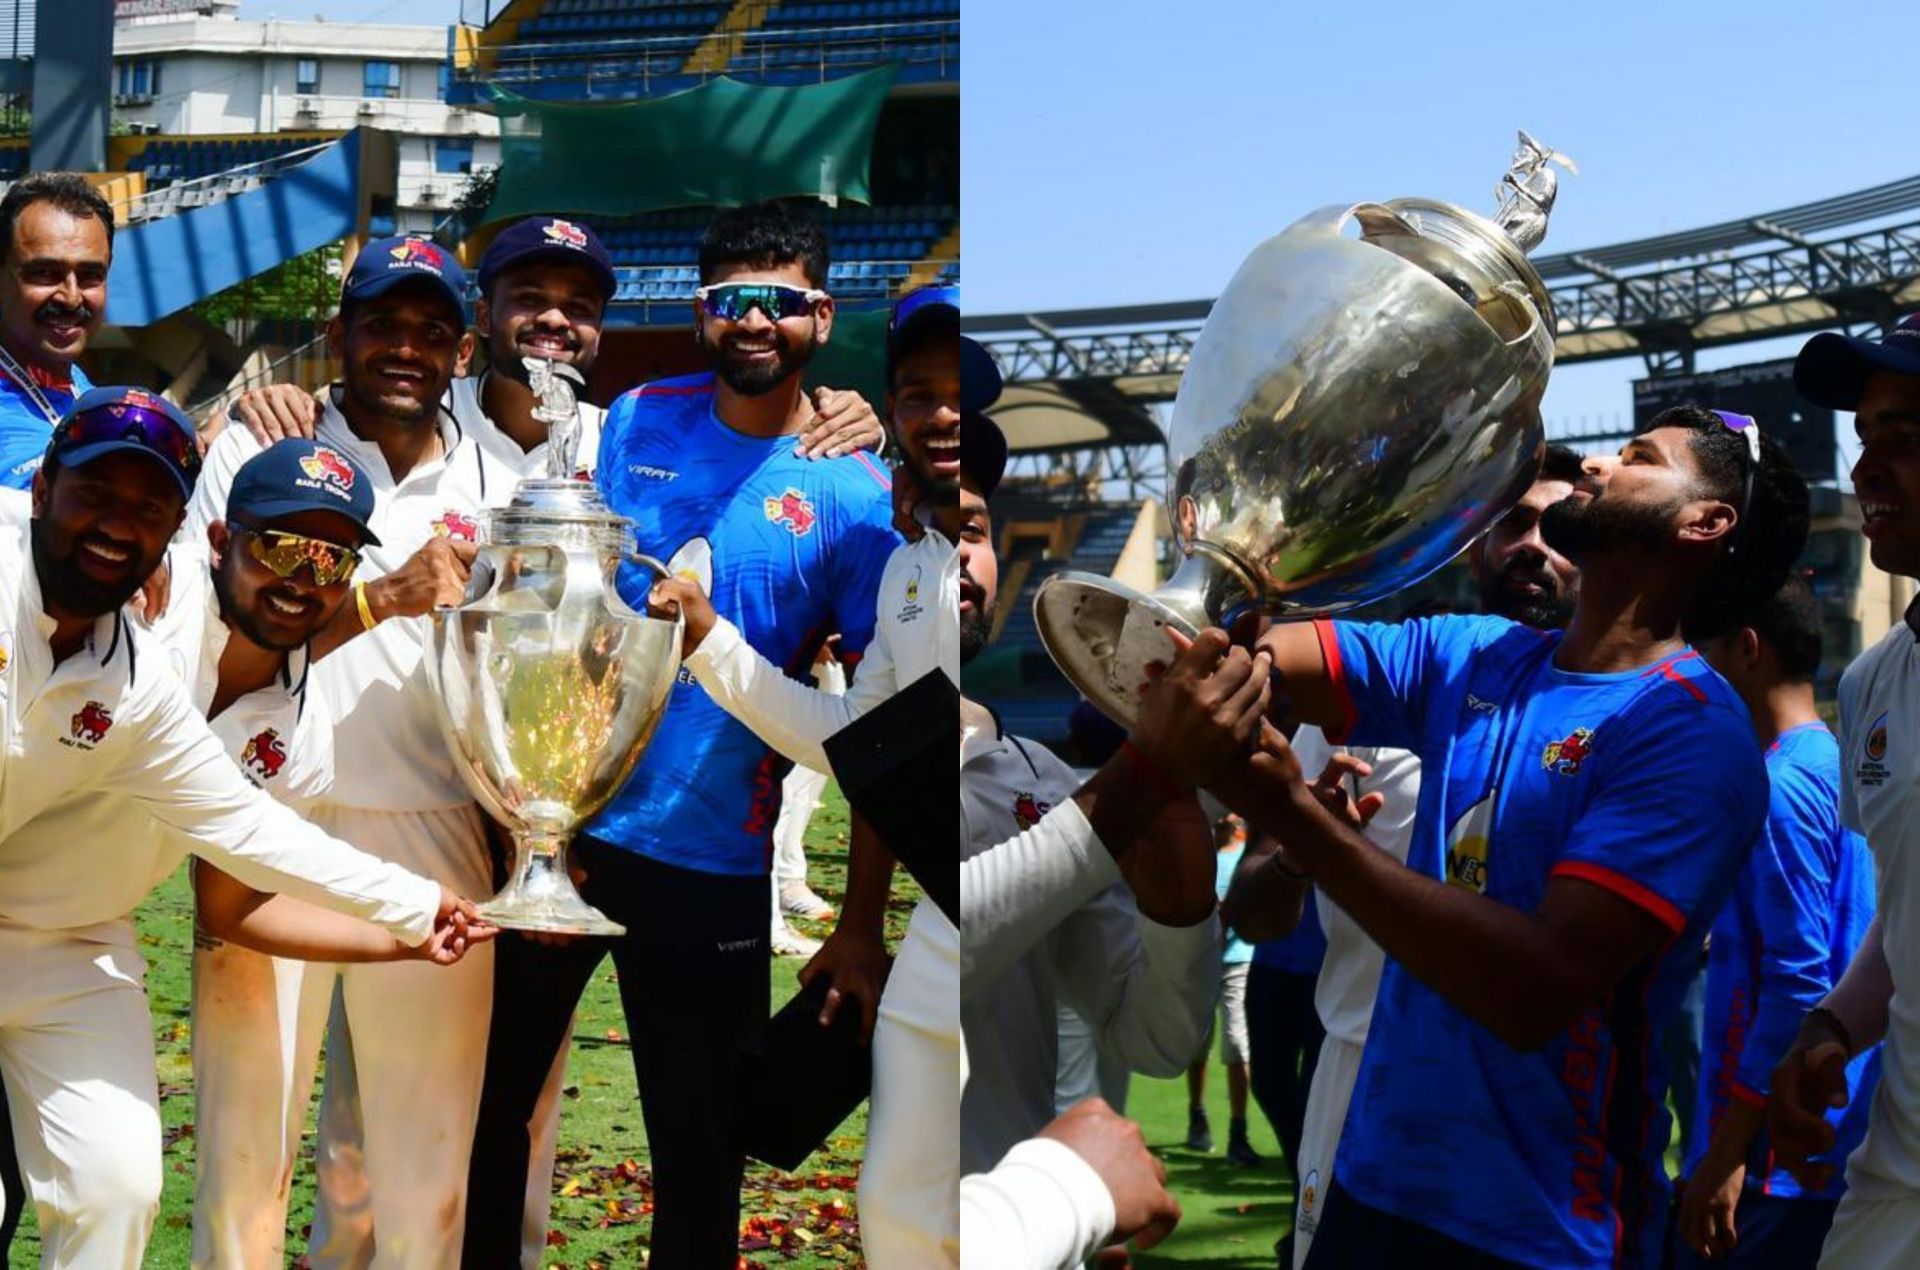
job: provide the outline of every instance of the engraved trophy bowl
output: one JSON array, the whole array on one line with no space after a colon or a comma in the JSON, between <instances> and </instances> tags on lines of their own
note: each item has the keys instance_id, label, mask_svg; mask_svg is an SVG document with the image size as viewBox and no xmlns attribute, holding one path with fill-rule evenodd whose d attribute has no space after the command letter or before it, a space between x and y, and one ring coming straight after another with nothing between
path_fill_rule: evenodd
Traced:
<instances>
[{"instance_id":1,"label":"engraved trophy bowl","mask_svg":"<svg viewBox=\"0 0 1920 1270\"><path fill-rule=\"evenodd\" d=\"M1254 249L1215 303L1196 341L1173 408L1169 431L1169 511L1183 559L1169 581L1148 596L1100 575L1066 571L1046 580L1034 600L1037 625L1050 655L1084 696L1116 720L1132 722L1149 662L1172 660L1169 627L1190 637L1209 624L1238 629L1248 617L1295 620L1338 613L1408 587L1447 563L1517 501L1536 474L1545 439L1539 408L1553 358L1554 317L1547 291L1524 254L1542 236L1555 185L1547 161L1565 162L1522 135L1522 152L1506 182L1497 222L1445 203L1415 198L1319 209Z\"/></svg>"},{"instance_id":2,"label":"engraved trophy bowl","mask_svg":"<svg viewBox=\"0 0 1920 1270\"><path fill-rule=\"evenodd\" d=\"M682 622L651 617L628 606L615 590L614 571L629 559L666 574L664 565L634 551L631 522L610 512L591 482L550 476L522 481L509 505L480 515L480 545L462 605L436 612L428 671L455 766L483 808L510 830L515 846L514 870L506 888L479 909L486 920L506 928L582 934L621 934L625 929L582 900L568 873L566 845L578 826L608 802L626 781L661 721L680 666ZM573 459L557 455L549 470Z\"/></svg>"}]
</instances>

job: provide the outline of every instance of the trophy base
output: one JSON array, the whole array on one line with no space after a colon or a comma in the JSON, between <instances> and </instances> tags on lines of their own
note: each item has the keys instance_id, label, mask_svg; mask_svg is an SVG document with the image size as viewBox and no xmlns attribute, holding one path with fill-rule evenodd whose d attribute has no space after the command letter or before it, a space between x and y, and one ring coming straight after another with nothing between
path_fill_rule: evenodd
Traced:
<instances>
[{"instance_id":1,"label":"trophy base","mask_svg":"<svg viewBox=\"0 0 1920 1270\"><path fill-rule=\"evenodd\" d=\"M1145 666L1151 662L1169 663L1176 654L1166 631L1174 629L1192 639L1202 624L1158 599L1101 575L1071 571L1054 575L1042 585L1035 598L1035 622L1049 654L1074 686L1097 708L1116 721L1130 726L1137 718L1140 694L1148 682Z\"/></svg>"},{"instance_id":2,"label":"trophy base","mask_svg":"<svg viewBox=\"0 0 1920 1270\"><path fill-rule=\"evenodd\" d=\"M480 917L504 929L579 935L623 935L627 930L580 897L564 865L564 851L534 851L519 841L515 874L508 886L492 899L478 906Z\"/></svg>"}]
</instances>

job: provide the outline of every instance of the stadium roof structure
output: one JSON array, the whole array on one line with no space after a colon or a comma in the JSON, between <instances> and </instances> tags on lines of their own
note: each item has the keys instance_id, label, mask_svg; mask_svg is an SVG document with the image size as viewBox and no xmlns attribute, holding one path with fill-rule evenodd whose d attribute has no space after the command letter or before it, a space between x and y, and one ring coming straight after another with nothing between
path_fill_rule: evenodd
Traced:
<instances>
[{"instance_id":1,"label":"stadium roof structure","mask_svg":"<svg viewBox=\"0 0 1920 1270\"><path fill-rule=\"evenodd\" d=\"M1691 230L1535 259L1556 310L1556 362L1562 364L1629 356L1642 356L1651 375L1691 373L1696 350L1830 328L1890 328L1901 313L1920 306L1920 175L1836 197ZM962 329L988 347L1002 367L1008 386L995 412L1016 452L1044 454L1084 448L1140 446L1164 441L1150 407L1173 398L1211 299L1099 309L967 317ZM1817 240L1810 235L1846 230Z\"/></svg>"}]
</instances>

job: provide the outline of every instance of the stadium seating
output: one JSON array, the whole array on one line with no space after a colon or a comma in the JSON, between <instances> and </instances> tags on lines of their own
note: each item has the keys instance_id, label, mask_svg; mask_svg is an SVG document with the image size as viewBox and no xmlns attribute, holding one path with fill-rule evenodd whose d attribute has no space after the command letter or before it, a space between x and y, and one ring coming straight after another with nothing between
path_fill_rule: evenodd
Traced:
<instances>
[{"instance_id":1,"label":"stadium seating","mask_svg":"<svg viewBox=\"0 0 1920 1270\"><path fill-rule=\"evenodd\" d=\"M145 172L148 190L162 189L173 183L211 176L245 166L265 162L318 144L311 136L287 137L263 135L255 137L231 139L155 137L128 162L129 170Z\"/></svg>"},{"instance_id":2,"label":"stadium seating","mask_svg":"<svg viewBox=\"0 0 1920 1270\"><path fill-rule=\"evenodd\" d=\"M910 205L895 207L843 207L824 216L831 244L830 291L844 300L881 299L901 289L913 268L956 223L959 211L950 205ZM630 220L600 220L592 223L613 256L621 282L616 302L688 301L698 284L697 247L713 213L710 208L667 212ZM942 271L957 276L957 265Z\"/></svg>"},{"instance_id":3,"label":"stadium seating","mask_svg":"<svg viewBox=\"0 0 1920 1270\"><path fill-rule=\"evenodd\" d=\"M510 44L499 46L487 79L527 95L559 99L577 95L581 84L589 85L595 99L649 96L681 91L716 70L736 79L775 84L806 84L890 63L899 65L901 82L955 81L958 77L960 0L828 0L772 6L758 25L737 33L731 54L704 71L688 72L686 63L729 14L732 5L705 0L549 0L535 16L518 22ZM449 100L463 99L473 86L469 81L451 91Z\"/></svg>"}]
</instances>

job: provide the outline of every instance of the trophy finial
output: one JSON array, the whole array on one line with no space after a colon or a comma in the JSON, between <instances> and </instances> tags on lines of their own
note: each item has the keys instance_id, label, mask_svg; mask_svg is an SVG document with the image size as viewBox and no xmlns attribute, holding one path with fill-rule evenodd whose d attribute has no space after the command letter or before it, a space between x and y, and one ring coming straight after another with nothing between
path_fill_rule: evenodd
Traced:
<instances>
[{"instance_id":1,"label":"trophy finial","mask_svg":"<svg viewBox=\"0 0 1920 1270\"><path fill-rule=\"evenodd\" d=\"M1548 218L1557 195L1557 175L1550 165L1556 163L1577 177L1578 168L1569 157L1541 144L1523 130L1518 130L1518 145L1510 167L1496 187L1497 208L1494 219L1523 252L1531 251L1545 239Z\"/></svg>"},{"instance_id":2,"label":"trophy finial","mask_svg":"<svg viewBox=\"0 0 1920 1270\"><path fill-rule=\"evenodd\" d=\"M557 363L550 359L529 357L524 359L530 389L540 401L532 413L535 418L547 423L549 438L547 461L547 477L558 480L572 479L577 471L576 462L581 433L581 425L578 409L578 390L584 389L584 376L574 367Z\"/></svg>"}]
</instances>

